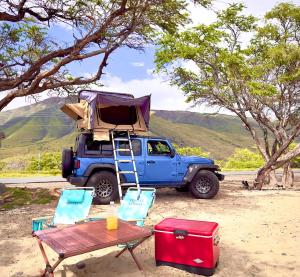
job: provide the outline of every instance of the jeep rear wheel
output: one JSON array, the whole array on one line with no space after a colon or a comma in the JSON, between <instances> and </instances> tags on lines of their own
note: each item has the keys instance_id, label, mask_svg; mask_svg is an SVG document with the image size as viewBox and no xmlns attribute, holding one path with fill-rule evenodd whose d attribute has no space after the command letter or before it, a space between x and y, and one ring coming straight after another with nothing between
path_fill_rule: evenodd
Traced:
<instances>
[{"instance_id":1,"label":"jeep rear wheel","mask_svg":"<svg viewBox=\"0 0 300 277\"><path fill-rule=\"evenodd\" d=\"M95 192L94 201L92 201L96 204L109 204L111 200L112 201L116 200L118 196L118 192L117 181L115 174L111 172L107 171L101 171L93 174L89 179L87 185L95 188Z\"/></svg>"},{"instance_id":2,"label":"jeep rear wheel","mask_svg":"<svg viewBox=\"0 0 300 277\"><path fill-rule=\"evenodd\" d=\"M219 181L216 175L212 172L208 170L200 170L195 176L192 181L190 185L190 190L192 194L195 198L202 199L208 199L212 198L218 193L219 189Z\"/></svg>"}]
</instances>

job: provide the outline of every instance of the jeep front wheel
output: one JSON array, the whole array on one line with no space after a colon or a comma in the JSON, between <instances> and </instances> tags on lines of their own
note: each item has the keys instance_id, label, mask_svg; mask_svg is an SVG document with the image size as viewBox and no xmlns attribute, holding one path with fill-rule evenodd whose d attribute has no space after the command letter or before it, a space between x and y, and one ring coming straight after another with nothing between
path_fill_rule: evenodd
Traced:
<instances>
[{"instance_id":1,"label":"jeep front wheel","mask_svg":"<svg viewBox=\"0 0 300 277\"><path fill-rule=\"evenodd\" d=\"M219 189L219 181L216 175L212 172L208 170L200 170L195 176L190 184L190 190L192 194L195 198L202 199L208 199L212 198L218 193Z\"/></svg>"},{"instance_id":2,"label":"jeep front wheel","mask_svg":"<svg viewBox=\"0 0 300 277\"><path fill-rule=\"evenodd\" d=\"M107 171L102 171L94 173L88 180L87 186L95 188L95 192L94 201L92 201L96 204L108 204L111 202L109 201L114 201L117 199L118 195L117 179L114 173Z\"/></svg>"}]
</instances>

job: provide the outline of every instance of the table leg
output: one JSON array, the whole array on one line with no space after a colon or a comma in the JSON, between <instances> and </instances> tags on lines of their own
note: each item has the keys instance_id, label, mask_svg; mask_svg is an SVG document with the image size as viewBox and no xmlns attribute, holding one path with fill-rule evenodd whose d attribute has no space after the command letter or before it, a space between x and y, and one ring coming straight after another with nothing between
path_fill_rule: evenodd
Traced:
<instances>
[{"instance_id":1,"label":"table leg","mask_svg":"<svg viewBox=\"0 0 300 277\"><path fill-rule=\"evenodd\" d=\"M131 246L130 245L126 245L124 249L123 249L115 256L116 258L120 256L122 254L127 250L128 250L131 255L133 259L137 265L140 271L141 269L142 271L142 267L138 260L133 252L133 250L147 239L151 237L152 236L147 236L149 237L145 237Z\"/></svg>"},{"instance_id":2,"label":"table leg","mask_svg":"<svg viewBox=\"0 0 300 277\"><path fill-rule=\"evenodd\" d=\"M115 257L117 258L118 257L125 252L128 248L128 246L125 246L124 249L121 250Z\"/></svg>"},{"instance_id":3,"label":"table leg","mask_svg":"<svg viewBox=\"0 0 300 277\"><path fill-rule=\"evenodd\" d=\"M139 262L133 252L133 249L132 248L128 248L128 250L135 262L140 271L142 271L143 270Z\"/></svg>"},{"instance_id":4,"label":"table leg","mask_svg":"<svg viewBox=\"0 0 300 277\"><path fill-rule=\"evenodd\" d=\"M42 241L38 238L37 237L38 244L45 262L46 266L44 270L41 275L42 277L46 276L46 275L48 272L50 277L54 277L54 271L56 267L60 264L62 260L64 260L63 256L58 259L52 267L49 262L49 261L43 246L42 243Z\"/></svg>"}]
</instances>

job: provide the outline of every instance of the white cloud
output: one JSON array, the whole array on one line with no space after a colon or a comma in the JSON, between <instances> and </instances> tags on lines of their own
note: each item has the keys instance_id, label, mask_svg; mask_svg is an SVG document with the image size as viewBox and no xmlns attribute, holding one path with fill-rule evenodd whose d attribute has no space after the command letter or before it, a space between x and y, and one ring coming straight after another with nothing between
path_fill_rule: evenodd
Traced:
<instances>
[{"instance_id":1,"label":"white cloud","mask_svg":"<svg viewBox=\"0 0 300 277\"><path fill-rule=\"evenodd\" d=\"M67 31L73 31L73 29L72 25L71 25L67 23L62 21L59 21L55 23L56 26L61 27L61 28L66 30Z\"/></svg>"},{"instance_id":2,"label":"white cloud","mask_svg":"<svg viewBox=\"0 0 300 277\"><path fill-rule=\"evenodd\" d=\"M198 24L209 24L213 22L217 19L216 15L214 11L219 11L225 9L230 3L237 2L243 3L246 7L245 14L251 14L259 18L263 18L264 14L271 9L281 1L275 0L262 1L260 0L240 0L236 1L224 0L220 0L218 1L214 1L212 9L206 9L197 4L191 3L189 4L188 9L192 19L192 23L188 25L191 26ZM290 1L296 4L299 0Z\"/></svg>"},{"instance_id":3,"label":"white cloud","mask_svg":"<svg viewBox=\"0 0 300 277\"><path fill-rule=\"evenodd\" d=\"M107 91L126 93L132 94L136 97L140 97L151 93L151 108L154 109L177 110L185 110L189 109L189 104L185 103L185 98L182 92L177 88L171 86L160 78L156 77L144 79L139 80L139 79L124 81L119 77L108 74L102 81L105 87L101 87L94 85L92 89ZM17 108L23 106L29 105L35 103L34 99L27 97L19 97L21 98L16 98L4 109L7 110ZM50 97L44 92L41 99L44 99Z\"/></svg>"},{"instance_id":4,"label":"white cloud","mask_svg":"<svg viewBox=\"0 0 300 277\"><path fill-rule=\"evenodd\" d=\"M171 86L168 82L157 76L153 76L152 78L138 79L131 80L125 81L118 77L113 75L107 74L102 82L104 86L100 87L96 85L92 85L92 88L96 90L115 92L126 93L132 94L136 97L140 97L151 94L151 110L177 110L203 112L208 113L215 112L218 110L207 107L192 107L192 104L184 102L186 98L181 90L175 86ZM35 102L32 98L24 97L13 99L13 101L4 109L7 110L17 108L23 106L29 105L35 103ZM46 92L41 94L41 100L45 99L50 97ZM222 110L223 114L228 112Z\"/></svg>"},{"instance_id":5,"label":"white cloud","mask_svg":"<svg viewBox=\"0 0 300 277\"><path fill-rule=\"evenodd\" d=\"M159 78L136 79L134 80L124 81L120 78L112 75L107 75L103 81L104 87L101 87L100 90L115 92L130 93L136 97L140 97L146 95L151 94L151 108L154 109L177 110L185 110L189 109L189 104L185 103L185 98L182 92L178 88L170 86L168 83Z\"/></svg>"},{"instance_id":6,"label":"white cloud","mask_svg":"<svg viewBox=\"0 0 300 277\"><path fill-rule=\"evenodd\" d=\"M150 68L146 70L146 72L149 76L153 76L154 74L154 69L152 68L153 69Z\"/></svg>"},{"instance_id":7,"label":"white cloud","mask_svg":"<svg viewBox=\"0 0 300 277\"><path fill-rule=\"evenodd\" d=\"M27 97L18 97L12 100L3 110L4 111L13 109L24 106L30 105L36 103L35 99L29 96L25 96ZM43 100L49 97L48 95L47 97L47 93L43 93L35 95L35 97L37 100L38 101ZM4 94L2 98L1 96L0 99L4 98Z\"/></svg>"},{"instance_id":8,"label":"white cloud","mask_svg":"<svg viewBox=\"0 0 300 277\"><path fill-rule=\"evenodd\" d=\"M132 62L131 65L135 67L144 67L144 62Z\"/></svg>"},{"instance_id":9,"label":"white cloud","mask_svg":"<svg viewBox=\"0 0 300 277\"><path fill-rule=\"evenodd\" d=\"M186 62L184 62L183 67L184 68L191 71L195 73L199 73L199 68L195 62L191 60L190 60Z\"/></svg>"},{"instance_id":10,"label":"white cloud","mask_svg":"<svg viewBox=\"0 0 300 277\"><path fill-rule=\"evenodd\" d=\"M194 107L189 103L185 102L186 98L183 93L179 88L170 85L169 83L158 77L149 78L132 80L128 81L124 81L120 78L112 75L107 75L103 82L104 87L98 88L99 89L105 91L127 93L133 94L136 97L140 97L146 95L151 94L151 110L176 110L204 112L216 112L216 109L205 107Z\"/></svg>"}]
</instances>

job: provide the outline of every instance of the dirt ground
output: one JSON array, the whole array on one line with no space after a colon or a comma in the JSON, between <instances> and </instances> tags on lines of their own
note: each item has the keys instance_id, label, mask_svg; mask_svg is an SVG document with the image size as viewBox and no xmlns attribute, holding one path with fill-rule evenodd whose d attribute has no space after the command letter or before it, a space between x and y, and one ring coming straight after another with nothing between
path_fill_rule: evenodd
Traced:
<instances>
[{"instance_id":1,"label":"dirt ground","mask_svg":"<svg viewBox=\"0 0 300 277\"><path fill-rule=\"evenodd\" d=\"M300 191L252 191L244 190L239 183L226 181L222 183L220 191L216 198L209 200L195 200L187 193L177 192L173 189L166 189L158 190L156 201L145 225L154 225L167 217L183 218L218 222L220 226L221 246L220 262L214 276L300 276ZM0 251L0 276L38 276L39 271L44 265L36 240L31 237L31 218L53 214L55 203L47 205L39 205L24 207L0 213L0 230L1 234ZM192 276L192 274L166 266L156 267L154 257L154 239L153 237L134 250L144 268L143 272L139 272L128 252L117 259L113 256L120 250L116 246L64 260L56 271L56 276L65 277L74 276ZM107 212L107 206L92 207L92 213L102 217ZM77 269L76 263L80 261L84 261L87 266L83 269ZM46 247L52 262L56 259L56 254Z\"/></svg>"}]
</instances>

